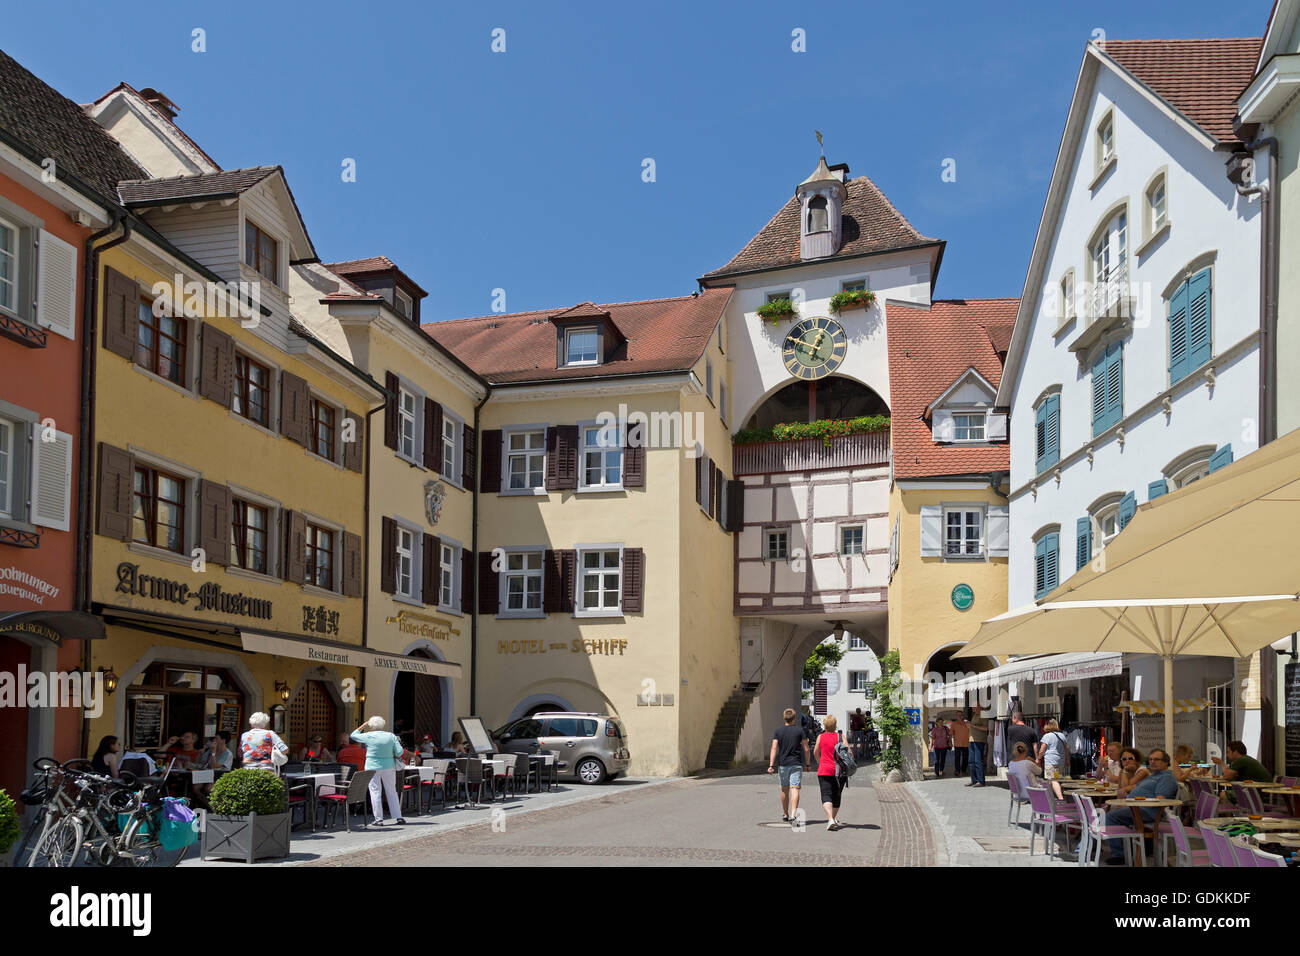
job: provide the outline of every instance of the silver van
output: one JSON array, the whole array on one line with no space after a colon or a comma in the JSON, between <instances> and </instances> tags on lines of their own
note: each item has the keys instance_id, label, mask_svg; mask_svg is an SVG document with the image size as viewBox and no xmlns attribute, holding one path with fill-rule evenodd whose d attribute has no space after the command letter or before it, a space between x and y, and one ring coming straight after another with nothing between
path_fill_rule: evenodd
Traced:
<instances>
[{"instance_id":1,"label":"silver van","mask_svg":"<svg viewBox=\"0 0 1300 956\"><path fill-rule=\"evenodd\" d=\"M513 721L493 733L499 752L522 753L553 751L559 754L558 774L561 778L574 779L586 784L596 784L626 774L630 760L628 733L618 718L592 713L562 712L542 712Z\"/></svg>"}]
</instances>

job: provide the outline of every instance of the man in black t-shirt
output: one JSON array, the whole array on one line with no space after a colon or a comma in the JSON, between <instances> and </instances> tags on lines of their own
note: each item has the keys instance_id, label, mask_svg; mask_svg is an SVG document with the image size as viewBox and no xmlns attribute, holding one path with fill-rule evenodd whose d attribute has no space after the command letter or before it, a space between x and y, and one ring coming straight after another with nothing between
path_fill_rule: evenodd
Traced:
<instances>
[{"instance_id":1,"label":"man in black t-shirt","mask_svg":"<svg viewBox=\"0 0 1300 956\"><path fill-rule=\"evenodd\" d=\"M1007 731L1007 744L1009 753L1014 753L1016 742L1024 742L1028 753L1032 755L1036 753L1036 746L1039 740L1038 733L1024 723L1023 712L1015 711L1012 715L1012 722Z\"/></svg>"},{"instance_id":2,"label":"man in black t-shirt","mask_svg":"<svg viewBox=\"0 0 1300 956\"><path fill-rule=\"evenodd\" d=\"M802 773L810 767L810 759L808 742L803 729L795 724L796 711L788 707L783 713L784 725L774 732L770 755L768 773L779 773L783 821L789 821L794 827L797 816Z\"/></svg>"}]
</instances>

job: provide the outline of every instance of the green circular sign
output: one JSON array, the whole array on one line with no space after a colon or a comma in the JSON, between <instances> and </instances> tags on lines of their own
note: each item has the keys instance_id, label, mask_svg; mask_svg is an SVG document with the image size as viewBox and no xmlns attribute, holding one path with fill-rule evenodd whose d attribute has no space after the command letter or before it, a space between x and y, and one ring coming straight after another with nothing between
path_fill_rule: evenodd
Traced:
<instances>
[{"instance_id":1,"label":"green circular sign","mask_svg":"<svg viewBox=\"0 0 1300 956\"><path fill-rule=\"evenodd\" d=\"M974 593L972 588L968 584L962 583L954 587L951 593L951 600L954 607L960 611L968 610L974 604Z\"/></svg>"}]
</instances>

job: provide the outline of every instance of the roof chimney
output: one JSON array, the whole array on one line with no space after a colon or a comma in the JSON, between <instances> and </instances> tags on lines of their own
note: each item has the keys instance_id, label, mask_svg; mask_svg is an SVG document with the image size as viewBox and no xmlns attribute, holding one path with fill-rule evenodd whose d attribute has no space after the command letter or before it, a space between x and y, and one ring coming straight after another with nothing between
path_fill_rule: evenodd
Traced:
<instances>
[{"instance_id":1,"label":"roof chimney","mask_svg":"<svg viewBox=\"0 0 1300 956\"><path fill-rule=\"evenodd\" d=\"M167 96L152 88L145 88L139 91L141 97L152 106L161 112L170 120L174 120L179 108Z\"/></svg>"}]
</instances>

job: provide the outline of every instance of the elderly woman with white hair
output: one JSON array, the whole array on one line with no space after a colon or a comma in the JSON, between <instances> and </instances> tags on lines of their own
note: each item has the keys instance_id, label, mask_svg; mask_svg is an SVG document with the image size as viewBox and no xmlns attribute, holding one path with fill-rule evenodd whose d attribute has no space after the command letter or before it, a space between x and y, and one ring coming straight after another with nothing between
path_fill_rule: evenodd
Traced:
<instances>
[{"instance_id":1,"label":"elderly woman with white hair","mask_svg":"<svg viewBox=\"0 0 1300 956\"><path fill-rule=\"evenodd\" d=\"M376 771L368 786L375 825L383 825L383 793L387 796L389 807L394 810L395 823L404 824L401 805L396 788L396 770L398 762L404 751L404 747L397 736L385 730L386 723L382 718L374 716L351 733L351 740L366 746L366 757L364 769Z\"/></svg>"},{"instance_id":2,"label":"elderly woman with white hair","mask_svg":"<svg viewBox=\"0 0 1300 956\"><path fill-rule=\"evenodd\" d=\"M242 735L239 743L242 767L247 768L275 770L276 766L272 756L276 752L287 755L288 745L273 731L269 729L270 719L266 713L258 712L250 716L249 723L251 729Z\"/></svg>"}]
</instances>

